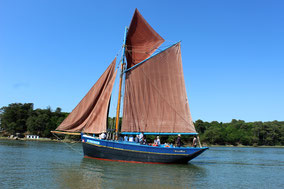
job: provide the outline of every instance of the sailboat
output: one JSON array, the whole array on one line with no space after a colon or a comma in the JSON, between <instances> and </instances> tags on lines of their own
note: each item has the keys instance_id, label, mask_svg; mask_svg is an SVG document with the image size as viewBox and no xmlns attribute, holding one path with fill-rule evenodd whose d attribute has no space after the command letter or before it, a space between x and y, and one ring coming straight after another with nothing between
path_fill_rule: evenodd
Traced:
<instances>
[{"instance_id":1,"label":"sailboat","mask_svg":"<svg viewBox=\"0 0 284 189\"><path fill-rule=\"evenodd\" d=\"M132 18L130 25L125 30L122 59L120 62L119 90L116 115L116 125L113 137L109 137L107 119L111 96L117 72L116 67L116 57L86 95L62 123L58 127L53 133L81 135L81 139L83 147L84 157L99 159L104 160L129 162L144 163L186 163L204 152L209 147L202 147L200 143L198 147L181 147L166 145L156 145L156 146L141 144L136 142L119 140L121 135L150 135L160 136L161 135L197 135L190 112L185 86L181 55L181 47L180 42L171 45L164 49L157 52L156 51L165 40L156 32L136 9ZM122 124L119 128L119 117L122 91L124 91ZM107 133L107 138L96 137L102 133ZM124 83L124 89L122 89L122 83Z\"/></svg>"}]
</instances>

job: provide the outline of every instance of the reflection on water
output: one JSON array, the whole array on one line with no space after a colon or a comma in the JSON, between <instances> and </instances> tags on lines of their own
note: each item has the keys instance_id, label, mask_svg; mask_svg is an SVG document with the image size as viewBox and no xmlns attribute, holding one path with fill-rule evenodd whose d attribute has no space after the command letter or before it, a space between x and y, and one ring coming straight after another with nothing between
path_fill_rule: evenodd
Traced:
<instances>
[{"instance_id":1,"label":"reflection on water","mask_svg":"<svg viewBox=\"0 0 284 189\"><path fill-rule=\"evenodd\" d=\"M153 188L162 186L175 188L173 187L178 186L177 187L184 186L182 187L190 186L194 181L196 176L205 176L205 171L201 168L197 166L191 164L185 165L175 165L153 164L138 164L118 162L113 162L97 160L90 159L84 158L81 162L81 169L87 170L87 174L92 175L98 175L102 177L104 181L104 186L108 186L125 187L129 188L135 186L140 188L150 186ZM196 175L196 171L200 173L199 175Z\"/></svg>"},{"instance_id":2,"label":"reflection on water","mask_svg":"<svg viewBox=\"0 0 284 189\"><path fill-rule=\"evenodd\" d=\"M0 140L0 188L66 188L70 189L77 188L235 188L281 188L284 184L283 178L284 174L284 148L233 148L219 147L211 148L199 157L186 165L144 164L127 163L106 161L83 158L82 149L81 144L72 144L72 149L62 143L48 142L24 141L14 141Z\"/></svg>"},{"instance_id":3,"label":"reflection on water","mask_svg":"<svg viewBox=\"0 0 284 189\"><path fill-rule=\"evenodd\" d=\"M143 188L160 188L178 188L182 187L184 188L191 187L198 177L206 177L205 169L198 166L190 164L186 165L141 164L126 163L120 162L114 162L97 160L85 158L82 158L79 167L73 166L68 167L63 171L59 172L57 181L61 188L130 188L134 187Z\"/></svg>"},{"instance_id":4,"label":"reflection on water","mask_svg":"<svg viewBox=\"0 0 284 189\"><path fill-rule=\"evenodd\" d=\"M88 168L79 168L75 166L76 167L65 167L67 168L58 172L57 173L58 177L57 175L56 183L57 182L59 187L62 188L71 188L69 189L76 188L102 188L102 184L103 180L102 178L103 174L99 169L95 168L91 173Z\"/></svg>"}]
</instances>

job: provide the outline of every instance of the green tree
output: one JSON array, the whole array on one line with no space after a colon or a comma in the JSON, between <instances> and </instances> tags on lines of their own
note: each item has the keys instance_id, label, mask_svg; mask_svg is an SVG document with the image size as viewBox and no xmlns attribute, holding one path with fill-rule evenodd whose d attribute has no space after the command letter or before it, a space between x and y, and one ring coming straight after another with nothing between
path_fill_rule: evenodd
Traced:
<instances>
[{"instance_id":1,"label":"green tree","mask_svg":"<svg viewBox=\"0 0 284 189\"><path fill-rule=\"evenodd\" d=\"M1 126L4 130L10 134L21 133L25 132L27 130L26 123L27 120L31 114L33 110L33 104L31 103L23 103L25 104L19 103L12 103L14 104L9 104L7 107L5 106L0 109L0 112Z\"/></svg>"}]
</instances>

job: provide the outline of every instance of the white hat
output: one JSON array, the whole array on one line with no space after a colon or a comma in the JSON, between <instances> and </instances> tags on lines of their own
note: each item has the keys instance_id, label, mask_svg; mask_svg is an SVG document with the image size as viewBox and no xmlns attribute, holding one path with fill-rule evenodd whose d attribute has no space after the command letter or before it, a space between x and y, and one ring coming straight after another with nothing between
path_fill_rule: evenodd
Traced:
<instances>
[{"instance_id":1,"label":"white hat","mask_svg":"<svg viewBox=\"0 0 284 189\"><path fill-rule=\"evenodd\" d=\"M181 134L178 134L178 136L181 136Z\"/></svg>"}]
</instances>

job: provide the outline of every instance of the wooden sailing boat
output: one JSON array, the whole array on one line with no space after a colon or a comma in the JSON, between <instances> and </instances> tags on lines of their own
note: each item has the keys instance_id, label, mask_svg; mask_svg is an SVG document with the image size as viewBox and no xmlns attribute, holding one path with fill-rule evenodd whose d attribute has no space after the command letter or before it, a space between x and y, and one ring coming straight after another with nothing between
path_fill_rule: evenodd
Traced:
<instances>
[{"instance_id":1,"label":"wooden sailing boat","mask_svg":"<svg viewBox=\"0 0 284 189\"><path fill-rule=\"evenodd\" d=\"M83 149L85 157L90 157L99 159L121 161L156 163L185 163L199 155L207 149L207 147L172 147L143 145L139 143L118 140L118 134L129 135L134 135L144 132L144 135L197 135L190 113L186 92L183 73L181 55L180 42L174 44L158 53L153 55L154 52L165 40L157 33L153 29L136 9L129 27L130 28L126 28L121 65L121 70L119 95L116 120L116 138L113 140L104 140L89 134L99 134L107 131L107 124L108 110L111 94L117 71L115 71L116 58L114 60L87 94L69 115L53 133L77 134L81 134ZM118 119L119 121L121 85L125 77L125 84L123 108L123 117L121 131L118 130Z\"/></svg>"}]
</instances>

